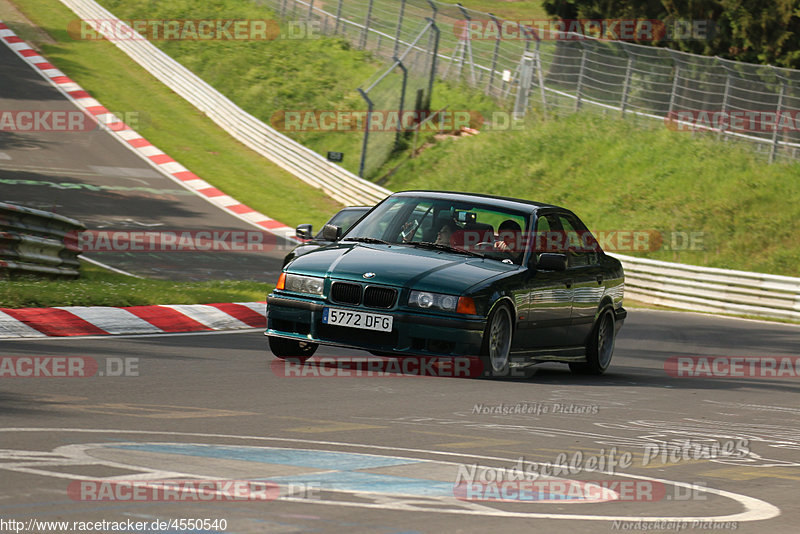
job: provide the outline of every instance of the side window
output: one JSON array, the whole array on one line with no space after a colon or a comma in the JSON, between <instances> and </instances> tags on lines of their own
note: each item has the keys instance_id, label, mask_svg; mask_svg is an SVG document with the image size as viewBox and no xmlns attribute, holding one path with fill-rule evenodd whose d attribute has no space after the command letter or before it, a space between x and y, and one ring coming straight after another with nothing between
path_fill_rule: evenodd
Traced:
<instances>
[{"instance_id":1,"label":"side window","mask_svg":"<svg viewBox=\"0 0 800 534\"><path fill-rule=\"evenodd\" d=\"M560 224L557 218L554 214L549 214L545 215L541 215L537 218L534 245L534 251L538 253L564 253L566 249L564 248L562 238L561 240Z\"/></svg>"},{"instance_id":2,"label":"side window","mask_svg":"<svg viewBox=\"0 0 800 534\"><path fill-rule=\"evenodd\" d=\"M564 215L560 215L559 220L563 229L563 239L565 248L568 252L569 266L572 267L592 265L598 262L598 254L591 249L592 238L590 239L591 234L588 233L579 222L570 217Z\"/></svg>"},{"instance_id":3,"label":"side window","mask_svg":"<svg viewBox=\"0 0 800 534\"><path fill-rule=\"evenodd\" d=\"M400 216L401 212L405 206L402 202L395 202L384 210L380 217L373 217L372 224L359 234L360 236L375 237L385 240L392 240L394 236L388 236L390 223L397 224L396 219Z\"/></svg>"}]
</instances>

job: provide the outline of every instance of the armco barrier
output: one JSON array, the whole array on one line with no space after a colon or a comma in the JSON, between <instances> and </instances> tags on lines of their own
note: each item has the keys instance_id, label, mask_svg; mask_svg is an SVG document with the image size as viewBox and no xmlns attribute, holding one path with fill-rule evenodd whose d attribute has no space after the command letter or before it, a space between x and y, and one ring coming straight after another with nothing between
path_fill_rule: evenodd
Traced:
<instances>
[{"instance_id":1,"label":"armco barrier","mask_svg":"<svg viewBox=\"0 0 800 534\"><path fill-rule=\"evenodd\" d=\"M679 264L614 254L622 263L625 270L625 297L647 303L685 309L708 312L750 315L800 320L800 278Z\"/></svg>"},{"instance_id":2,"label":"armco barrier","mask_svg":"<svg viewBox=\"0 0 800 534\"><path fill-rule=\"evenodd\" d=\"M270 159L305 182L324 191L333 198L345 204L372 205L392 192L365 180L333 164L307 148L281 134L238 107L195 75L146 40L112 41L119 48L162 82L206 114L223 129L252 149ZM622 261L626 274L626 297L643 302L686 309L719 313L730 313L800 320L800 278L701 267L616 255ZM92 0L60 0L85 20L117 20L115 16Z\"/></svg>"},{"instance_id":3,"label":"armco barrier","mask_svg":"<svg viewBox=\"0 0 800 534\"><path fill-rule=\"evenodd\" d=\"M78 257L80 251L77 245L78 232L85 230L85 226L79 221L49 212L0 202L0 271L42 274L70 277L79 277L79 264Z\"/></svg>"},{"instance_id":4,"label":"armco barrier","mask_svg":"<svg viewBox=\"0 0 800 534\"><path fill-rule=\"evenodd\" d=\"M313 187L321 189L332 198L346 205L373 205L392 193L384 188L365 180L329 161L318 154L275 130L243 110L200 78L145 39L130 40L112 40L116 46L168 87L203 112L218 125L236 139ZM92 0L61 0L82 19L88 20L99 33L110 25L97 24L92 21L118 20L114 15ZM121 23L112 25L119 29Z\"/></svg>"}]
</instances>

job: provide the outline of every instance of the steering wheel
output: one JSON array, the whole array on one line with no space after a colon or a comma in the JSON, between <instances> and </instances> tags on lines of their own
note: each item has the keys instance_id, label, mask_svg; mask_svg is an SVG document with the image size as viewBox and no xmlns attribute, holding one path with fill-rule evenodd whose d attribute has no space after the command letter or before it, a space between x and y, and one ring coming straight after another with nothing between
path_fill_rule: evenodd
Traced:
<instances>
[{"instance_id":1,"label":"steering wheel","mask_svg":"<svg viewBox=\"0 0 800 534\"><path fill-rule=\"evenodd\" d=\"M477 250L495 250L495 247L493 242L478 242L475 246L476 251Z\"/></svg>"}]
</instances>

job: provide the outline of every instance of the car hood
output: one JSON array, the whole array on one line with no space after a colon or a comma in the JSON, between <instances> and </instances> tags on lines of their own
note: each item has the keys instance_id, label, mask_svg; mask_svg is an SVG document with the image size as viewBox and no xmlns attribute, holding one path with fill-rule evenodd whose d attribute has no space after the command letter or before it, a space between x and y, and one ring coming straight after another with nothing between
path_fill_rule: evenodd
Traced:
<instances>
[{"instance_id":1,"label":"car hood","mask_svg":"<svg viewBox=\"0 0 800 534\"><path fill-rule=\"evenodd\" d=\"M517 270L519 266L503 263L499 261L443 251L425 249L404 245L376 245L356 243L341 243L315 250L298 258L291 264L289 271L310 275L326 275L334 279L356 281L433 291L460 293L476 284L498 275ZM374 273L374 277L364 278L365 273Z\"/></svg>"}]
</instances>

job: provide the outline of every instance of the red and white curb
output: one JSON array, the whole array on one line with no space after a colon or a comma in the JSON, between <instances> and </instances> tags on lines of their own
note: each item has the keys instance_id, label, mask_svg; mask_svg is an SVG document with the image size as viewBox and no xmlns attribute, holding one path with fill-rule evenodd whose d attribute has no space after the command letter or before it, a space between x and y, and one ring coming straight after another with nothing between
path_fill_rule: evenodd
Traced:
<instances>
[{"instance_id":1,"label":"red and white curb","mask_svg":"<svg viewBox=\"0 0 800 534\"><path fill-rule=\"evenodd\" d=\"M149 334L235 330L254 328L266 328L266 302L246 302L242 303L223 303L200 305L158 305L123 307L68 307L12 309L0 308L0 338L29 338L100 335Z\"/></svg>"},{"instance_id":2,"label":"red and white curb","mask_svg":"<svg viewBox=\"0 0 800 534\"><path fill-rule=\"evenodd\" d=\"M179 184L232 215L261 229L294 242L295 230L245 205L206 182L149 142L112 113L80 86L55 67L4 24L0 21L0 40L31 66L79 108L92 116L114 136L164 174Z\"/></svg>"}]
</instances>

